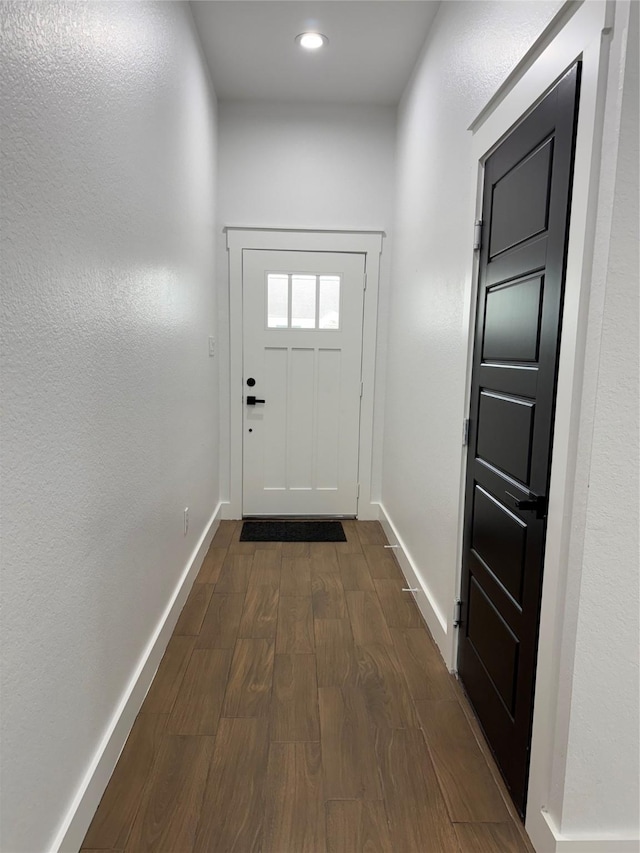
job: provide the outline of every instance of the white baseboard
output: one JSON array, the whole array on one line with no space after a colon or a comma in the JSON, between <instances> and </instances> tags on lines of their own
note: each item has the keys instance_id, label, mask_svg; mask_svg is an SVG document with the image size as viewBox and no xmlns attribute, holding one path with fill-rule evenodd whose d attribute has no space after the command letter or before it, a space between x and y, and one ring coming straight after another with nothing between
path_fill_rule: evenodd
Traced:
<instances>
[{"instance_id":1,"label":"white baseboard","mask_svg":"<svg viewBox=\"0 0 640 853\"><path fill-rule=\"evenodd\" d=\"M220 518L224 520L237 520L243 517L240 509L232 504L230 501L223 501L220 505Z\"/></svg>"},{"instance_id":2,"label":"white baseboard","mask_svg":"<svg viewBox=\"0 0 640 853\"><path fill-rule=\"evenodd\" d=\"M526 830L537 853L638 853L640 849L640 839L613 837L579 837L565 835L560 832L556 826L552 816L546 810L538 810L527 819Z\"/></svg>"},{"instance_id":3,"label":"white baseboard","mask_svg":"<svg viewBox=\"0 0 640 853\"><path fill-rule=\"evenodd\" d=\"M218 504L190 558L144 651L99 745L89 768L81 784L50 849L50 853L77 853L84 838L159 665L178 618L208 550L221 518L221 504Z\"/></svg>"},{"instance_id":4,"label":"white baseboard","mask_svg":"<svg viewBox=\"0 0 640 853\"><path fill-rule=\"evenodd\" d=\"M367 521L376 521L380 519L380 504L372 502L368 503L363 501L358 508L358 520Z\"/></svg>"},{"instance_id":5,"label":"white baseboard","mask_svg":"<svg viewBox=\"0 0 640 853\"><path fill-rule=\"evenodd\" d=\"M425 580L412 557L398 533L393 521L389 516L383 504L379 504L379 519L390 544L399 546L394 551L409 587L419 589L414 595L417 605L442 655L447 668L451 671L453 664L451 657L451 643L448 633L447 620L438 608Z\"/></svg>"}]
</instances>

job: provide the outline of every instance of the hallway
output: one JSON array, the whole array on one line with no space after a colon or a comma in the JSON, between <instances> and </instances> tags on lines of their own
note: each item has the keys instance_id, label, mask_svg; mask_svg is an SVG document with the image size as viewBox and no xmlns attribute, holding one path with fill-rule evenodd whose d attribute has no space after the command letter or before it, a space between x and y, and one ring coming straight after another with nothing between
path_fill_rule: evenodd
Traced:
<instances>
[{"instance_id":1,"label":"hallway","mask_svg":"<svg viewBox=\"0 0 640 853\"><path fill-rule=\"evenodd\" d=\"M410 597L400 591L405 581L377 522L344 522L347 543L239 543L241 522L221 522L131 734L86 837L83 850L227 853L257 851L276 853L354 853L358 851L520 853L531 850L503 798L494 767L481 751L465 712L465 700L444 665Z\"/></svg>"},{"instance_id":2,"label":"hallway","mask_svg":"<svg viewBox=\"0 0 640 853\"><path fill-rule=\"evenodd\" d=\"M639 9L636 0L235 0L95 2L0 0L2 56L0 82L0 397L2 401L0 560L0 850L16 853L247 851L501 851L638 853L640 728L639 601L638 317ZM237 540L245 500L245 481L270 465L274 490L306 490L270 449L245 461L244 450L260 436L246 414L253 395L266 416L282 403L267 380L266 359L245 356L245 316L244 273L254 252L268 253L262 318L271 360L303 393L288 394L294 436L313 436L313 414L323 410L334 443L340 408L329 400L346 375L340 351L345 285L327 348L319 333L322 286L299 317L297 290L318 274L301 255L364 255L358 293L349 424L359 424L359 446L349 445L351 508L321 512L355 517L345 546L254 548ZM566 266L549 477L522 448L553 402L538 403L536 371L552 289L539 257L511 277L511 258L529 257L517 235L494 245L487 176L503 144L524 127L569 69L581 68L568 239L553 257ZM460 686L487 707L492 694L467 675L457 639L473 628L473 646L492 652L495 708L522 711L517 767L527 769L525 828L510 810ZM479 592L461 571L469 548L484 558L499 618L473 622ZM532 220L527 238L543 252L552 208L526 188L509 194ZM478 321L497 319L523 349L476 346ZM465 518L467 465L474 444L491 482L475 477L480 514ZM504 175L522 176L557 150L547 127L525 157ZM521 580L531 542L544 556L542 595ZM482 308L487 256L505 267ZM501 386L473 384L474 351L482 352L482 370ZM481 425L480 408L511 428L511 439ZM527 324L514 321L517 290L525 294ZM532 386L515 393L506 381L521 370ZM544 517L531 538L519 512ZM482 717L495 745L508 729ZM316 455L322 477L346 472ZM519 640L525 605L532 614L525 644ZM307 51L301 36L316 33L323 48ZM511 741L500 754L503 765L516 763ZM550 194L551 183L526 179L524 184ZM276 299L269 326L269 274ZM499 471L515 473L514 485L499 482ZM518 470L502 455L521 453Z\"/></svg>"}]
</instances>

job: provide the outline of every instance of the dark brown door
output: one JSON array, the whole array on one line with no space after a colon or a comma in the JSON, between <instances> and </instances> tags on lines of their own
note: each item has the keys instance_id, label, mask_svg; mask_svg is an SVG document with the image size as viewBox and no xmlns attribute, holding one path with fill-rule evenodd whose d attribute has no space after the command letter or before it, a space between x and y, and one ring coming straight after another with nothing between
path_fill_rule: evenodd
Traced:
<instances>
[{"instance_id":1,"label":"dark brown door","mask_svg":"<svg viewBox=\"0 0 640 853\"><path fill-rule=\"evenodd\" d=\"M518 809L524 816L529 759L552 438L580 67L575 65L488 159L485 167L483 206L484 237L481 250L471 399L469 451L467 469L461 627L457 669Z\"/></svg>"}]
</instances>

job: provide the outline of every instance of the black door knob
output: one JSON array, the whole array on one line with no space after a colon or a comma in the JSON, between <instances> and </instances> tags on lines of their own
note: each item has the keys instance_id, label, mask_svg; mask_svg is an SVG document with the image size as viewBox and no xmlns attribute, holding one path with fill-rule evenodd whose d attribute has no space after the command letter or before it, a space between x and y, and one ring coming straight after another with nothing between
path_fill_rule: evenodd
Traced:
<instances>
[{"instance_id":1,"label":"black door knob","mask_svg":"<svg viewBox=\"0 0 640 853\"><path fill-rule=\"evenodd\" d=\"M546 496L531 494L525 499L520 499L509 492L504 492L512 500L512 506L523 511L535 511L537 519L545 519L547 512L547 500Z\"/></svg>"},{"instance_id":2,"label":"black door knob","mask_svg":"<svg viewBox=\"0 0 640 853\"><path fill-rule=\"evenodd\" d=\"M253 395L249 395L246 399L247 405L251 405L252 406L260 403L264 403L267 402L263 399L258 399L254 396Z\"/></svg>"}]
</instances>

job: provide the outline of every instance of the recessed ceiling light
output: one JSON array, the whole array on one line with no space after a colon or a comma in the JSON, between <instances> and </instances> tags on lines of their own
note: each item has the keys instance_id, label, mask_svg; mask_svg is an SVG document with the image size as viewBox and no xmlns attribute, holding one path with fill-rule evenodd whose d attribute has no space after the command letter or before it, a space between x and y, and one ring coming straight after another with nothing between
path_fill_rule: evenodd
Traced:
<instances>
[{"instance_id":1,"label":"recessed ceiling light","mask_svg":"<svg viewBox=\"0 0 640 853\"><path fill-rule=\"evenodd\" d=\"M328 43L327 37L317 32L305 32L297 36L295 40L300 46L308 50L316 50Z\"/></svg>"}]
</instances>

